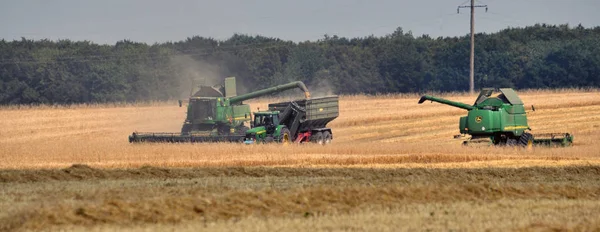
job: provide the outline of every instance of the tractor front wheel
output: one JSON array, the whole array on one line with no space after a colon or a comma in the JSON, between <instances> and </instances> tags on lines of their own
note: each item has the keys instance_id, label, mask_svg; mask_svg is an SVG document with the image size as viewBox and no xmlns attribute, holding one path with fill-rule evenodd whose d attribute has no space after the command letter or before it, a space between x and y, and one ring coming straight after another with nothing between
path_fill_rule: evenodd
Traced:
<instances>
[{"instance_id":1,"label":"tractor front wheel","mask_svg":"<svg viewBox=\"0 0 600 232\"><path fill-rule=\"evenodd\" d=\"M271 143L275 141L275 139L271 136L267 136L263 139L263 143Z\"/></svg>"},{"instance_id":2,"label":"tractor front wheel","mask_svg":"<svg viewBox=\"0 0 600 232\"><path fill-rule=\"evenodd\" d=\"M285 145L289 144L291 139L290 137L290 133L289 129L285 128L283 128L280 133L280 135L278 141L283 144Z\"/></svg>"}]
</instances>

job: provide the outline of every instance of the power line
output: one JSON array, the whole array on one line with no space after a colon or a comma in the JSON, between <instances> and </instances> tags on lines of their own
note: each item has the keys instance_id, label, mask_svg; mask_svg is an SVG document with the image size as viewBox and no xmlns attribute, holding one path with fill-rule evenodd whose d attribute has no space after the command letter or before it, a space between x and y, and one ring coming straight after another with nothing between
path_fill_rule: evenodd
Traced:
<instances>
[{"instance_id":1,"label":"power line","mask_svg":"<svg viewBox=\"0 0 600 232\"><path fill-rule=\"evenodd\" d=\"M475 8L485 7L487 13L488 9L488 5L475 5L475 0L471 0L471 1L470 5L459 5L457 8L457 13L460 13L460 9L463 8L470 8L471 12L470 27L471 40L470 42L471 46L470 55L470 69L469 88L470 94L474 94L474 42L475 44L474 37L475 39L474 32L474 26L475 20L474 16L475 12Z\"/></svg>"},{"instance_id":2,"label":"power line","mask_svg":"<svg viewBox=\"0 0 600 232\"><path fill-rule=\"evenodd\" d=\"M290 41L277 40L277 41L265 43L257 43L237 45L218 45L219 41L211 47L198 49L191 49L181 50L173 49L166 52L155 51L137 52L133 54L116 54L111 50L112 54L96 55L80 55L62 56L59 51L43 58L47 61L30 59L26 60L16 59L0 59L0 65L15 64L43 64L64 63L69 62L74 63L97 62L126 61L130 61L151 59L167 57L186 56L206 56L220 52L230 52L259 49L266 49L289 46ZM444 14L435 19L428 19L417 21L417 24L423 24L426 22L442 19L455 14ZM387 25L368 29L354 30L357 31L366 31L370 30L390 27L395 25ZM350 3L344 6L352 5ZM105 45L97 45L101 47ZM356 1L355 4L360 1Z\"/></svg>"},{"instance_id":3,"label":"power line","mask_svg":"<svg viewBox=\"0 0 600 232\"><path fill-rule=\"evenodd\" d=\"M290 41L277 40L277 41L265 43L257 43L237 45L219 45L217 40L217 45L212 47L199 49L174 50L164 53L153 51L143 52L139 52L132 54L116 54L94 55L60 56L60 54L54 54L44 58L53 60L44 61L38 60L1 59L0 60L0 65L15 64L46 64L72 62L73 63L98 62L123 61L131 61L157 58L183 56L206 56L220 52L232 52L259 49L268 49L288 46L290 45ZM455 14L445 14L435 19L428 19L416 22L421 22L438 20ZM356 30L354 31L365 31L393 26L394 25L387 25L368 29Z\"/></svg>"},{"instance_id":4,"label":"power line","mask_svg":"<svg viewBox=\"0 0 600 232\"><path fill-rule=\"evenodd\" d=\"M156 58L182 56L188 56L192 55L197 56L205 56L220 52L229 52L258 49L265 49L281 47L290 45L287 43L272 43L260 44L250 44L226 46L219 46L211 48L201 49L175 50L176 53L160 53L156 52L140 53L124 55L99 55L77 56L58 56L53 58L58 60L45 61L33 60L20 60L10 59L0 60L0 65L13 64L43 64L69 62L79 63L90 62L106 62L119 60L120 61L142 60ZM138 57L141 55L148 55L145 57Z\"/></svg>"},{"instance_id":5,"label":"power line","mask_svg":"<svg viewBox=\"0 0 600 232\"><path fill-rule=\"evenodd\" d=\"M156 25L150 28L127 28L126 31L121 30L115 31L116 30L103 31L97 30L99 28L89 27L84 30L85 35L77 34L71 36L83 36L90 35L102 34L106 32L112 33L135 32L145 32L149 30L155 31L160 30L171 29L178 28L177 23L184 23L183 22L176 22L172 24L164 25ZM325 13L336 10L353 6L365 2L360 0L355 0L353 1L347 1L343 4L336 4L331 7L323 7L323 5L320 5L311 9L302 12L302 17L306 18L314 16L325 12ZM272 15L267 15L252 17L245 18L241 23L245 24L249 22L261 20L275 20L280 19L281 15L270 14ZM4 31L3 34L14 37L13 39L26 36L37 36L42 35L45 33L31 31L27 32L10 32ZM287 9L293 11L298 10L295 8ZM191 20L189 17L187 20Z\"/></svg>"}]
</instances>

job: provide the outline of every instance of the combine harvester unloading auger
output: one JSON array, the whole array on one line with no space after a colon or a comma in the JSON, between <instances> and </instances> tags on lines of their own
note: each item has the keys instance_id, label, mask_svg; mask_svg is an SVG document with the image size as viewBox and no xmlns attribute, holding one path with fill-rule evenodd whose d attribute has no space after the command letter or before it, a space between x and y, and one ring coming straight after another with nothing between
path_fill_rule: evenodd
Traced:
<instances>
[{"instance_id":1,"label":"combine harvester unloading auger","mask_svg":"<svg viewBox=\"0 0 600 232\"><path fill-rule=\"evenodd\" d=\"M472 137L463 143L464 145L485 143L495 145L518 146L529 147L535 144L539 145L554 146L570 146L573 142L574 137L568 133L547 133L534 135L526 131L532 129L528 126L527 117L523 103L514 90L509 88L503 88L499 89L499 93L494 94L494 89L484 88L481 92L473 105L466 104L426 95L422 96L418 103L420 104L428 100L437 102L467 110L469 115L460 118L459 127L461 135L455 136L457 139L463 135L469 135Z\"/></svg>"},{"instance_id":2,"label":"combine harvester unloading auger","mask_svg":"<svg viewBox=\"0 0 600 232\"><path fill-rule=\"evenodd\" d=\"M200 90L190 97L187 109L187 115L180 133L154 132L134 132L129 137L129 142L133 143L142 142L171 142L175 143L194 142L288 142L304 142L327 143L333 139L331 129L327 128L326 124L338 116L338 96L333 96L311 99L309 91L303 83L298 81L261 90L237 96L235 77L225 78L225 85L220 88L208 86L200 86ZM254 113L256 120L252 120L252 113L249 105L243 103L243 101L296 88L303 90L305 99L287 102L270 104L268 111ZM245 123L249 123L253 128L247 127Z\"/></svg>"}]
</instances>

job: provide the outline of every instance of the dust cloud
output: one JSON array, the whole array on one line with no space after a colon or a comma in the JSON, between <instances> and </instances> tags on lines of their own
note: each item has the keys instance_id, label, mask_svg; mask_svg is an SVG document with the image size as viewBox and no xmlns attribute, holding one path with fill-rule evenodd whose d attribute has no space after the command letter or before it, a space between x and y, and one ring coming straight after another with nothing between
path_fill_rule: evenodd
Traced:
<instances>
[{"instance_id":1,"label":"dust cloud","mask_svg":"<svg viewBox=\"0 0 600 232\"><path fill-rule=\"evenodd\" d=\"M186 55L171 56L166 65L166 70L162 70L170 77L170 80L177 84L173 90L172 96L181 100L187 101L188 98L199 89L199 85L213 86L222 84L226 76L219 65L212 64L198 60ZM175 101L170 101L171 104L156 106L152 113L154 120L149 121L146 115L139 115L144 117L133 121L131 125L135 131L144 132L168 132L179 133L186 116L187 102L181 108ZM147 70L140 70L143 72L147 72Z\"/></svg>"},{"instance_id":2,"label":"dust cloud","mask_svg":"<svg viewBox=\"0 0 600 232\"><path fill-rule=\"evenodd\" d=\"M329 80L323 79L315 79L308 87L312 97L322 97L334 95L335 91L333 90L335 89Z\"/></svg>"},{"instance_id":3,"label":"dust cloud","mask_svg":"<svg viewBox=\"0 0 600 232\"><path fill-rule=\"evenodd\" d=\"M199 85L212 86L222 84L225 77L222 72L220 67L217 65L211 64L201 61L196 60L188 56L174 56L169 61L169 66L171 70L174 70L173 74L173 78L179 81L179 87L180 99L186 99L194 92L198 90L197 88Z\"/></svg>"}]
</instances>

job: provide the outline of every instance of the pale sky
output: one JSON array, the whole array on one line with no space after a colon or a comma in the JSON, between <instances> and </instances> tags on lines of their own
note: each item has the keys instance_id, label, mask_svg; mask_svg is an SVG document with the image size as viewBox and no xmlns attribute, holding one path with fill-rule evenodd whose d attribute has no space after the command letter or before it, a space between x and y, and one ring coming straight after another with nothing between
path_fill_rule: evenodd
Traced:
<instances>
[{"instance_id":1,"label":"pale sky","mask_svg":"<svg viewBox=\"0 0 600 232\"><path fill-rule=\"evenodd\" d=\"M348 37L381 36L392 33L397 27L402 27L405 32L412 31L415 36L427 34L433 37L465 35L469 32L469 9L461 9L461 13L457 14L457 6L469 4L463 0L268 0L66 0L1 0L0 5L0 39L13 40L23 37L31 39L52 39L88 40L102 44L113 44L117 41L125 39L152 44L156 42L179 41L195 35L225 40L235 33L276 37L286 40L301 41L322 39L324 34ZM537 23L581 25L587 28L600 25L600 0L478 0L475 4L488 4L488 12L483 8L476 9L476 32L495 32L508 27L521 27Z\"/></svg>"}]
</instances>

